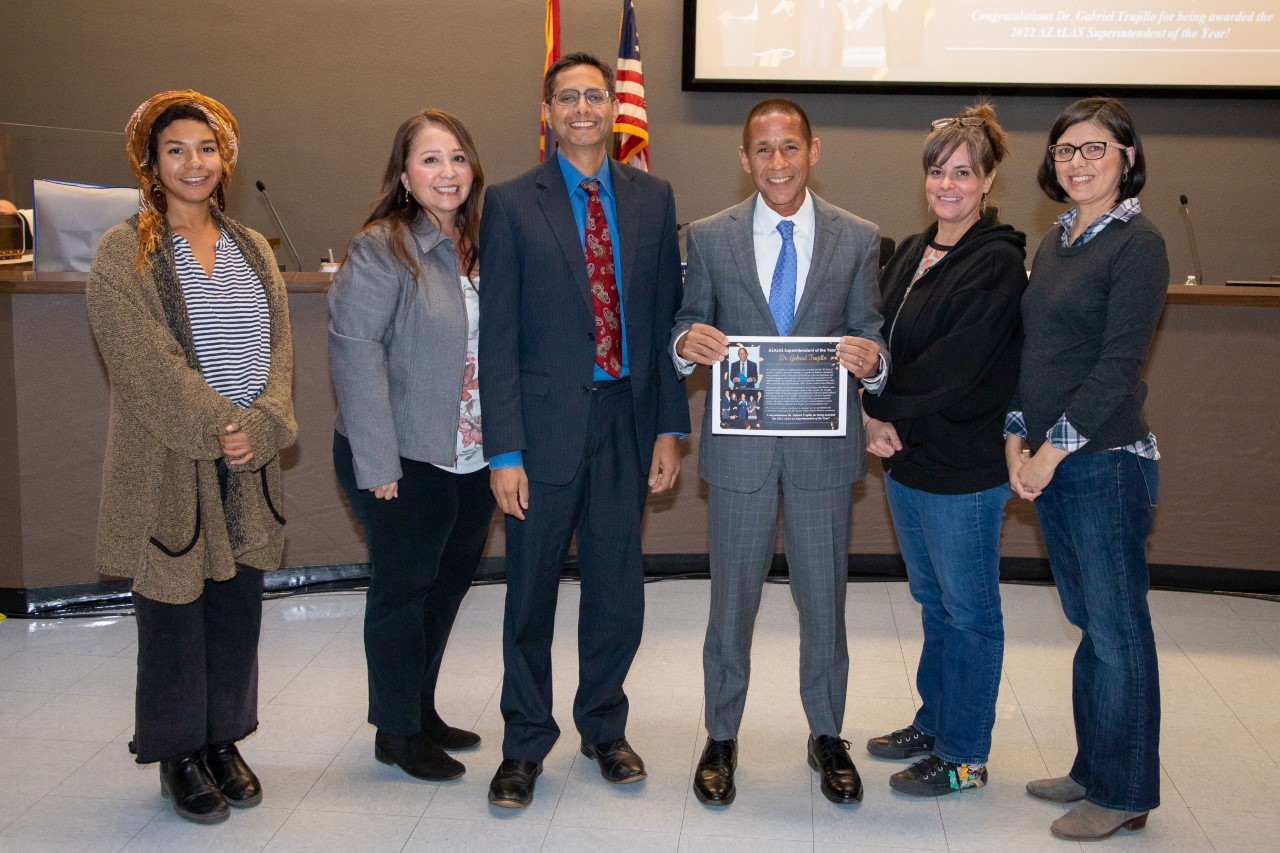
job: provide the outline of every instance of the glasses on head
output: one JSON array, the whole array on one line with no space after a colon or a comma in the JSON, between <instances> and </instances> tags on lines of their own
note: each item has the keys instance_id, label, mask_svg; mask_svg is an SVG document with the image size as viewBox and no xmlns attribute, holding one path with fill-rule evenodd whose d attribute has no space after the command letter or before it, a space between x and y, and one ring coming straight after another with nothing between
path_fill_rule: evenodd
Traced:
<instances>
[{"instance_id":1,"label":"glasses on head","mask_svg":"<svg viewBox=\"0 0 1280 853\"><path fill-rule=\"evenodd\" d=\"M1068 144L1051 145L1048 149L1053 159L1058 162L1068 162L1072 160L1078 150L1084 160L1098 160L1104 157L1111 143L1092 141L1076 146Z\"/></svg>"},{"instance_id":2,"label":"glasses on head","mask_svg":"<svg viewBox=\"0 0 1280 853\"><path fill-rule=\"evenodd\" d=\"M562 107L572 107L577 105L580 98L584 97L589 105L596 107L607 104L613 96L609 91L604 89L593 88L580 91L576 89L567 89L554 93L549 100Z\"/></svg>"},{"instance_id":3,"label":"glasses on head","mask_svg":"<svg viewBox=\"0 0 1280 853\"><path fill-rule=\"evenodd\" d=\"M966 116L961 117L954 117L940 118L933 121L930 125L935 129L939 129L951 126L978 127L985 125L985 119L980 117Z\"/></svg>"}]
</instances>

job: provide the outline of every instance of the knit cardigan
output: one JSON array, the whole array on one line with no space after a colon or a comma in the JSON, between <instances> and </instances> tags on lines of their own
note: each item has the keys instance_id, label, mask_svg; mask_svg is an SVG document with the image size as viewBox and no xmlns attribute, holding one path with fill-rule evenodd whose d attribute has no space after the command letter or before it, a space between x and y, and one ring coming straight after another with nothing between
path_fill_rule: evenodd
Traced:
<instances>
[{"instance_id":1,"label":"knit cardigan","mask_svg":"<svg viewBox=\"0 0 1280 853\"><path fill-rule=\"evenodd\" d=\"M171 235L167 231L142 274L136 270L137 216L113 228L102 239L95 254L87 286L89 319L110 379L111 408L96 549L96 568L103 575L132 578L134 592L159 602L184 605L200 597L205 581L233 578L237 563L265 570L278 569L284 546L279 451L294 442L297 430L291 397L292 351L286 291L264 237L215 212L219 225L231 236L266 290L271 328L271 365L265 388L249 407L242 409L212 389L201 376L182 290L176 271ZM216 463L223 457L218 435L234 421L252 442L253 458L245 465L227 465L226 486L220 486Z\"/></svg>"}]
</instances>

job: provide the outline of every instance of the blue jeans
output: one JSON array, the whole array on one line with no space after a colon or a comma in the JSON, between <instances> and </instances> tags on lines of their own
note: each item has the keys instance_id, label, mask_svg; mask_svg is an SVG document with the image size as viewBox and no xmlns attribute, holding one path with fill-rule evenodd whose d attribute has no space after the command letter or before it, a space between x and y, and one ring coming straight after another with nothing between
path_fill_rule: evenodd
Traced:
<instances>
[{"instance_id":1,"label":"blue jeans","mask_svg":"<svg viewBox=\"0 0 1280 853\"><path fill-rule=\"evenodd\" d=\"M1073 664L1073 705L1078 754L1069 775L1085 787L1087 800L1106 808L1143 812L1159 805L1159 759L1160 696L1157 657L1147 600L1149 573L1145 552L1159 485L1158 463L1122 449L1070 455L1059 465L1051 482L1035 505L1066 619L1083 632Z\"/></svg>"},{"instance_id":2,"label":"blue jeans","mask_svg":"<svg viewBox=\"0 0 1280 853\"><path fill-rule=\"evenodd\" d=\"M922 703L912 725L935 738L935 755L953 763L984 763L988 760L1003 658L1004 638L999 589L999 542L1001 523L1011 490L1007 484L969 494L935 494L903 486L886 473L885 486L899 547L907 567L911 594L922 607L924 643L915 681Z\"/></svg>"}]
</instances>

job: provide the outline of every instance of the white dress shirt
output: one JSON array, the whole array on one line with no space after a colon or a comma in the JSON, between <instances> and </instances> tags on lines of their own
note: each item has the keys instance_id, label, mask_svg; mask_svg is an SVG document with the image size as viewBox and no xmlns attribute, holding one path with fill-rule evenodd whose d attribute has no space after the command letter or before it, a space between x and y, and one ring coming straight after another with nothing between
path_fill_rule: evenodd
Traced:
<instances>
[{"instance_id":1,"label":"white dress shirt","mask_svg":"<svg viewBox=\"0 0 1280 853\"><path fill-rule=\"evenodd\" d=\"M767 303L770 297L772 281L782 245L782 237L777 226L784 218L794 222L793 240L797 257L796 304L793 309L799 305L804 289L812 259L815 237L815 214L812 196L806 188L804 201L796 213L789 217L782 217L757 195L753 218L753 241L758 277Z\"/></svg>"},{"instance_id":2,"label":"white dress shirt","mask_svg":"<svg viewBox=\"0 0 1280 853\"><path fill-rule=\"evenodd\" d=\"M756 194L753 217L753 242L758 280L768 303L774 272L782 246L782 237L776 225L785 218L794 222L793 239L797 256L796 307L800 304L811 265L816 231L816 218L812 193L806 189L804 201L796 213L789 217L783 217L771 208ZM879 370L861 382L871 391L877 391L886 377L887 362L881 353ZM697 364L682 357L675 351L686 332L674 341L672 352L674 362L679 373L689 375Z\"/></svg>"}]
</instances>

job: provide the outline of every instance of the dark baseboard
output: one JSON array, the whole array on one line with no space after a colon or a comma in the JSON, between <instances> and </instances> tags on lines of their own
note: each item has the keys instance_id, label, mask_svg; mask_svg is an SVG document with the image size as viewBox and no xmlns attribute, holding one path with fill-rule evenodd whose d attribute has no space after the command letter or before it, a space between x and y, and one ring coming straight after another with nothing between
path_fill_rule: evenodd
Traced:
<instances>
[{"instance_id":1,"label":"dark baseboard","mask_svg":"<svg viewBox=\"0 0 1280 853\"><path fill-rule=\"evenodd\" d=\"M0 588L0 612L9 616L42 617L85 615L115 610L127 610L131 603L127 580L106 580L94 583L32 589ZM1280 596L1280 572L1210 567L1155 564L1150 566L1152 588L1161 589L1268 596ZM266 574L265 589L270 596L364 588L368 583L369 569L367 562L322 566L288 567ZM709 577L709 562L706 554L659 554L645 556L646 578L651 581ZM864 582L906 579L906 570L900 555L853 554L849 556L849 582ZM1006 582L1047 584L1053 582L1047 559L1006 557L1001 559L1001 579ZM476 575L476 584L503 583L504 576L502 557L484 558ZM784 555L775 555L768 580L782 583L788 574ZM571 581L578 579L577 562L571 559L566 565L562 577Z\"/></svg>"},{"instance_id":2,"label":"dark baseboard","mask_svg":"<svg viewBox=\"0 0 1280 853\"><path fill-rule=\"evenodd\" d=\"M264 573L264 590L268 596L306 592L320 592L335 589L348 589L367 586L370 566L367 562L319 566L286 567L277 571Z\"/></svg>"},{"instance_id":3,"label":"dark baseboard","mask_svg":"<svg viewBox=\"0 0 1280 853\"><path fill-rule=\"evenodd\" d=\"M8 616L27 616L31 617L76 615L114 609L126 609L131 607L129 584L127 580L103 580L99 582L27 589L13 588L0 588L0 612Z\"/></svg>"}]
</instances>

